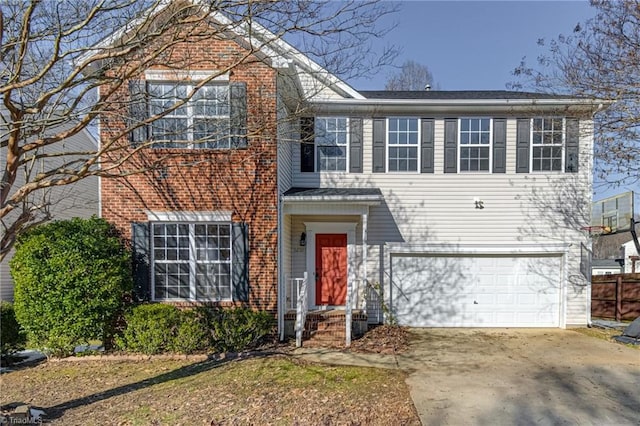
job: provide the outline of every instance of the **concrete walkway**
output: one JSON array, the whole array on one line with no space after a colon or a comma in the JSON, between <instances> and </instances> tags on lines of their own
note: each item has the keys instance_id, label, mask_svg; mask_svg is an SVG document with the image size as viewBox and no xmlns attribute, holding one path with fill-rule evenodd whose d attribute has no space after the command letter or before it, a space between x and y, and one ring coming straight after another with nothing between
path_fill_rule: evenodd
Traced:
<instances>
[{"instance_id":1,"label":"concrete walkway","mask_svg":"<svg viewBox=\"0 0 640 426\"><path fill-rule=\"evenodd\" d=\"M410 374L406 382L423 425L640 425L640 350L586 336L575 331L554 329L412 329L412 340L409 352L397 355L362 354L323 349L297 349L294 354L308 360L330 364L402 369Z\"/></svg>"}]
</instances>

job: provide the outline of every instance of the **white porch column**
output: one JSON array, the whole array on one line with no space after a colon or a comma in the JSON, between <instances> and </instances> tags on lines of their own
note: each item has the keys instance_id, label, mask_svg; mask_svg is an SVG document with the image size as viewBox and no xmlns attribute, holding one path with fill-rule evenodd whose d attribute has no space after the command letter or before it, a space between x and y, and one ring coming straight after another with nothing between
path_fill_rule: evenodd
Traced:
<instances>
[{"instance_id":1,"label":"white porch column","mask_svg":"<svg viewBox=\"0 0 640 426\"><path fill-rule=\"evenodd\" d=\"M364 294L362 306L363 310L367 313L367 303L368 281L368 270L367 268L368 252L367 234L368 230L368 214L363 212L362 217L362 241L363 271L363 278L362 282L364 287Z\"/></svg>"}]
</instances>

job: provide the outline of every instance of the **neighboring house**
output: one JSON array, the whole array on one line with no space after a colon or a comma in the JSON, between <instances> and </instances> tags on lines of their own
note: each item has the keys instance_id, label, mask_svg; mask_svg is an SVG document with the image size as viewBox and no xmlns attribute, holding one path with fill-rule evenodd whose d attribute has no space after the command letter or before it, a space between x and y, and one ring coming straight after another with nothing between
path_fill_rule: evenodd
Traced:
<instances>
[{"instance_id":1,"label":"neighboring house","mask_svg":"<svg viewBox=\"0 0 640 426\"><path fill-rule=\"evenodd\" d=\"M44 211L34 213L40 216L50 216L50 220L61 220L76 217L88 218L99 213L99 191L98 178L93 176L81 180L73 184L38 191L30 197L36 201L39 197L46 197L47 201ZM83 130L75 135L55 144L55 152L76 152L90 150L95 151L97 147L97 141L87 130ZM14 294L13 287L13 280L10 273L9 263L15 251L12 249L0 264L0 300L13 301ZM58 159L43 160L42 170L49 170ZM14 185L14 189L18 188L25 182L21 174Z\"/></svg>"},{"instance_id":2,"label":"neighboring house","mask_svg":"<svg viewBox=\"0 0 640 426\"><path fill-rule=\"evenodd\" d=\"M612 259L594 259L592 262L592 275L605 275L618 274L623 273L624 269L620 261Z\"/></svg>"},{"instance_id":3,"label":"neighboring house","mask_svg":"<svg viewBox=\"0 0 640 426\"><path fill-rule=\"evenodd\" d=\"M622 250L624 254L624 273L640 273L640 257L636 248L634 240L633 239L623 244L622 245Z\"/></svg>"},{"instance_id":4,"label":"neighboring house","mask_svg":"<svg viewBox=\"0 0 640 426\"><path fill-rule=\"evenodd\" d=\"M206 86L202 99L221 129L245 129L211 144L179 149L163 129L180 129L180 117L168 116L132 136L132 146L150 140L155 142L132 159L165 159L164 170L101 181L102 214L132 240L136 256L137 293L142 298L188 306L204 303L225 306L245 305L277 314L281 331L287 311L295 307L295 286L307 276L308 309L359 308L377 322L381 308L376 291L400 324L414 326L563 327L587 325L590 318L590 285L580 273L580 243L591 244L579 228L590 221L592 162L592 116L600 104L572 97L501 91L358 92L281 41L269 47L281 57L267 59L251 58ZM172 92L225 67L225 58L213 54L222 51L232 56L245 54L237 39L189 44L190 53L199 59L197 70L170 71L160 63L137 77L121 95L135 103L137 93L144 89L150 106L172 97ZM200 120L192 101L185 110L185 120ZM148 108L131 108L132 120L142 120ZM180 139L190 140L198 135L186 127ZM186 46L176 45L171 53L178 56ZM118 127L117 114L107 120Z\"/></svg>"}]
</instances>

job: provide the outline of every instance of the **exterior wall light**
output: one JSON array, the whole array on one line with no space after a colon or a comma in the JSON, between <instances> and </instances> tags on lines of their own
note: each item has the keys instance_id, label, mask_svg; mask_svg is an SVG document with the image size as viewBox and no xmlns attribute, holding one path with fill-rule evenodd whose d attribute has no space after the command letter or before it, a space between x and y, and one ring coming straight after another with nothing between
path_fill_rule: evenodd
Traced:
<instances>
[{"instance_id":1,"label":"exterior wall light","mask_svg":"<svg viewBox=\"0 0 640 426\"><path fill-rule=\"evenodd\" d=\"M299 245L303 247L306 246L306 233L304 232L302 232L300 238Z\"/></svg>"}]
</instances>

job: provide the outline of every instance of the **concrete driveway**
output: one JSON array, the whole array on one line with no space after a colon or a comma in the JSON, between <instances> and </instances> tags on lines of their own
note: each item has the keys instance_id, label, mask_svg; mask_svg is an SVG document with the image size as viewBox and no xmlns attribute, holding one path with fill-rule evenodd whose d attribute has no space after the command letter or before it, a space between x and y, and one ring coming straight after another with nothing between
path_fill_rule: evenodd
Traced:
<instances>
[{"instance_id":1,"label":"concrete driveway","mask_svg":"<svg viewBox=\"0 0 640 426\"><path fill-rule=\"evenodd\" d=\"M640 425L640 350L586 336L571 330L549 329L414 329L411 350L406 354L397 356L398 367L411 372L407 382L417 410L423 425L609 425Z\"/></svg>"}]
</instances>

